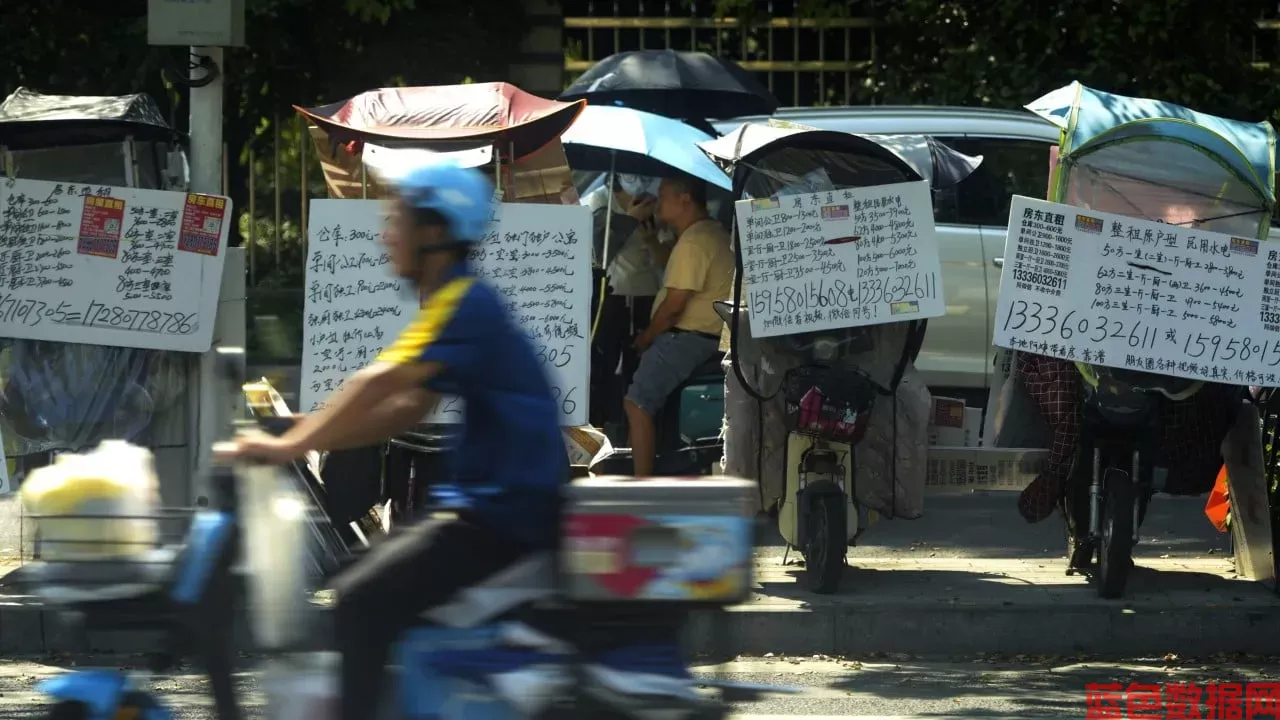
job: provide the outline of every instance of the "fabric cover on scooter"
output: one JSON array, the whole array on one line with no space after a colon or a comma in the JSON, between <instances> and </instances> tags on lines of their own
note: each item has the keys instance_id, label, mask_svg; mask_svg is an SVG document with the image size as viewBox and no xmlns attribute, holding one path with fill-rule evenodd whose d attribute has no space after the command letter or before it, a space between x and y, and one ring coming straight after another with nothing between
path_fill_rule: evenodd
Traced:
<instances>
[{"instance_id":1,"label":"fabric cover on scooter","mask_svg":"<svg viewBox=\"0 0 1280 720\"><path fill-rule=\"evenodd\" d=\"M1023 384L1053 433L1047 465L1022 492L1018 503L1019 511L1028 522L1037 522L1052 515L1064 491L1080 433L1080 376L1071 362L1043 356L1020 353L1015 356L1015 376ZM1220 447L1237 408L1236 395L1226 386L1207 384L1202 390L1185 401L1163 403L1161 413L1161 452L1168 467L1166 492L1177 495L1199 495L1209 490L1222 463Z\"/></svg>"},{"instance_id":2,"label":"fabric cover on scooter","mask_svg":"<svg viewBox=\"0 0 1280 720\"><path fill-rule=\"evenodd\" d=\"M747 311L739 312L738 347L742 372L757 391L772 399L759 403L747 393L732 370L726 372L725 411L725 474L732 476L757 479L761 487L761 510L774 506L784 493L786 439L788 431L785 399L778 389L787 370L802 363L799 357L782 349L777 343L757 342L751 338ZM864 440L856 446L855 494L860 504L886 517L915 518L921 517L928 457L919 450L926 446L930 395L913 366L908 366L894 396L879 396L875 402ZM846 362L863 369L879 384L888 385L901 353L909 327L905 324L874 326L875 346L871 351L850 356Z\"/></svg>"}]
</instances>

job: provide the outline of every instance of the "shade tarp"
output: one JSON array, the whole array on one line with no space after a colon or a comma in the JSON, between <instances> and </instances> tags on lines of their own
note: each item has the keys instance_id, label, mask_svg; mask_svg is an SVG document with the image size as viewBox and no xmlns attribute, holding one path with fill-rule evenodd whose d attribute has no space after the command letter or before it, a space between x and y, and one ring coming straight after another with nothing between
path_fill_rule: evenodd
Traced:
<instances>
[{"instance_id":1,"label":"shade tarp","mask_svg":"<svg viewBox=\"0 0 1280 720\"><path fill-rule=\"evenodd\" d=\"M314 108L294 107L338 143L367 142L386 147L419 147L440 151L463 150L495 145L505 160L531 155L557 139L573 122L584 106L583 102L565 103L535 96L507 83L476 83L463 85L377 89L341 101Z\"/></svg>"},{"instance_id":2,"label":"shade tarp","mask_svg":"<svg viewBox=\"0 0 1280 720\"><path fill-rule=\"evenodd\" d=\"M929 137L917 135L877 136L818 129L792 123L770 121L766 123L747 123L719 138L702 143L698 146L718 163L735 167L734 173L743 177L754 174L750 184L757 189L769 172L762 172L761 161L767 156L777 180L784 183L820 167L838 185L857 187L903 181L903 170L914 176L905 179L922 179L930 182L935 189L949 187L969 176L981 164L982 158L964 155ZM789 155L795 162L786 162Z\"/></svg>"},{"instance_id":3,"label":"shade tarp","mask_svg":"<svg viewBox=\"0 0 1280 720\"><path fill-rule=\"evenodd\" d=\"M1098 91L1075 82L1027 104L1026 108L1063 129L1061 152L1063 159L1090 151L1104 144L1157 139L1200 149L1224 165L1259 198L1271 205L1275 200L1274 132L1268 122L1250 123L1231 120L1199 112L1165 101L1129 97ZM1147 145L1140 150L1150 152L1154 146Z\"/></svg>"},{"instance_id":4,"label":"shade tarp","mask_svg":"<svg viewBox=\"0 0 1280 720\"><path fill-rule=\"evenodd\" d=\"M332 142L322 129L312 126L310 132L330 197L337 199L384 198L389 194L382 180L383 166L409 160L416 154L413 150L401 148L389 149L383 146L364 145L360 151ZM576 203L578 199L562 144L556 139L538 151L502 168L504 201L552 204ZM473 148L454 155L462 164L477 167L491 176L496 172L493 164L479 165L479 160L493 156L491 152Z\"/></svg>"},{"instance_id":5,"label":"shade tarp","mask_svg":"<svg viewBox=\"0 0 1280 720\"><path fill-rule=\"evenodd\" d=\"M11 149L20 149L92 143L117 142L131 135L138 140L169 140L179 136L166 121L158 105L150 96L143 94L112 96L84 96L46 95L21 86L0 104L0 144Z\"/></svg>"}]
</instances>

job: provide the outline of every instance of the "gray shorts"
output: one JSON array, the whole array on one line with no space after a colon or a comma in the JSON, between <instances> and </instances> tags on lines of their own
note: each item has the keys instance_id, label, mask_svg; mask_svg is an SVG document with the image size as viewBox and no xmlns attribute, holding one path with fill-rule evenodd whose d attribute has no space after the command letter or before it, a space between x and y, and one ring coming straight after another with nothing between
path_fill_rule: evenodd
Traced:
<instances>
[{"instance_id":1,"label":"gray shorts","mask_svg":"<svg viewBox=\"0 0 1280 720\"><path fill-rule=\"evenodd\" d=\"M642 354L626 398L651 416L657 415L673 392L692 375L694 371L719 353L719 339L691 332L664 332Z\"/></svg>"}]
</instances>

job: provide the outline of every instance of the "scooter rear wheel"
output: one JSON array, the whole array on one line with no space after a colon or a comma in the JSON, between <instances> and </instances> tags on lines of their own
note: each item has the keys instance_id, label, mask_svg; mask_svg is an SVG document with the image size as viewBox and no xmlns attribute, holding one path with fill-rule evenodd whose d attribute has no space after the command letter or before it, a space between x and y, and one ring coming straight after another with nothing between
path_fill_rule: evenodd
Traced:
<instances>
[{"instance_id":1,"label":"scooter rear wheel","mask_svg":"<svg viewBox=\"0 0 1280 720\"><path fill-rule=\"evenodd\" d=\"M845 555L847 551L847 512L844 504L848 500L841 494L824 494L813 497L808 509L803 552L806 564L805 581L810 591L819 594L831 594L838 589L843 572Z\"/></svg>"},{"instance_id":2,"label":"scooter rear wheel","mask_svg":"<svg viewBox=\"0 0 1280 720\"><path fill-rule=\"evenodd\" d=\"M1100 558L1098 593L1100 597L1111 599L1119 598L1123 595L1132 564L1135 491L1133 480L1129 474L1114 468L1108 468L1104 474L1104 498L1101 521Z\"/></svg>"}]
</instances>

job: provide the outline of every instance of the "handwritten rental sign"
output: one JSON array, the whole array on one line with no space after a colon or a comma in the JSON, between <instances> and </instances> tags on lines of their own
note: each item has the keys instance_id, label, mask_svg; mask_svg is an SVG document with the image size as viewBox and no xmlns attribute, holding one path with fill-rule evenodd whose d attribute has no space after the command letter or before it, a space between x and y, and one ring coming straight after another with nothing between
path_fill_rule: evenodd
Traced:
<instances>
[{"instance_id":1,"label":"handwritten rental sign","mask_svg":"<svg viewBox=\"0 0 1280 720\"><path fill-rule=\"evenodd\" d=\"M744 276L753 337L766 337L923 319L945 315L946 307L940 284L940 267L929 186L925 181L740 201L735 204L742 247Z\"/></svg>"},{"instance_id":2,"label":"handwritten rental sign","mask_svg":"<svg viewBox=\"0 0 1280 720\"><path fill-rule=\"evenodd\" d=\"M561 408L563 425L576 426L586 424L589 365L589 334L591 293L591 221L586 207L533 204L504 204L497 207L488 235L471 257L478 274L502 292L511 316L523 326L549 377ZM415 317L419 305L410 288L394 274L380 243L387 207L377 200L313 200L311 205L305 305L304 346L300 405L304 411L314 410L354 372L373 361ZM455 423L462 420L463 404L459 398L444 398L429 423Z\"/></svg>"},{"instance_id":3,"label":"handwritten rental sign","mask_svg":"<svg viewBox=\"0 0 1280 720\"><path fill-rule=\"evenodd\" d=\"M1013 198L996 318L994 345L1080 362L1192 379L1250 385L1275 385L1280 373L1280 255L1265 242L1018 197Z\"/></svg>"},{"instance_id":4,"label":"handwritten rental sign","mask_svg":"<svg viewBox=\"0 0 1280 720\"><path fill-rule=\"evenodd\" d=\"M232 206L226 197L118 187L0 178L0 337L193 352L206 352L211 346Z\"/></svg>"}]
</instances>

